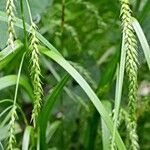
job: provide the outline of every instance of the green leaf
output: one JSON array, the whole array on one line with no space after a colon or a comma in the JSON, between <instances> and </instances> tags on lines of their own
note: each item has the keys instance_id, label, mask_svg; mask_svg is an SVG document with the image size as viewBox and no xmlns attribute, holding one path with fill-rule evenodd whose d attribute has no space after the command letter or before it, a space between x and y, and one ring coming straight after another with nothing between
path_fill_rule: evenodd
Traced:
<instances>
[{"instance_id":1,"label":"green leaf","mask_svg":"<svg viewBox=\"0 0 150 150\"><path fill-rule=\"evenodd\" d=\"M3 121L1 121L0 126L0 131L2 127L3 128L5 125L10 119L11 115L11 111L9 111L5 117Z\"/></svg>"},{"instance_id":2,"label":"green leaf","mask_svg":"<svg viewBox=\"0 0 150 150\"><path fill-rule=\"evenodd\" d=\"M4 148L1 142L0 143L0 150L4 150Z\"/></svg>"},{"instance_id":3,"label":"green leaf","mask_svg":"<svg viewBox=\"0 0 150 150\"><path fill-rule=\"evenodd\" d=\"M0 133L1 137L0 135L0 141L1 141L8 137L8 126L2 126L4 127L0 127Z\"/></svg>"},{"instance_id":4,"label":"green leaf","mask_svg":"<svg viewBox=\"0 0 150 150\"><path fill-rule=\"evenodd\" d=\"M33 130L34 130L32 126L27 126L24 132L22 146L22 150L28 150L29 149L30 141L30 137L33 132Z\"/></svg>"},{"instance_id":5,"label":"green leaf","mask_svg":"<svg viewBox=\"0 0 150 150\"><path fill-rule=\"evenodd\" d=\"M103 146L103 150L110 150L110 133L103 119L101 119L102 129L102 138ZM111 109L111 103L108 101L103 101L103 104L108 112L108 113L112 113L111 112L112 107Z\"/></svg>"},{"instance_id":6,"label":"green leaf","mask_svg":"<svg viewBox=\"0 0 150 150\"><path fill-rule=\"evenodd\" d=\"M64 86L64 90L69 97L76 103L80 103L83 107L85 110L89 111L89 108L87 104L83 101L81 97L71 91L69 88L65 87ZM43 57L42 59L42 63L43 61L45 68L46 66L46 69L50 70L53 75L57 81L60 81L61 80L60 76L57 72L56 70L52 65L50 61Z\"/></svg>"},{"instance_id":7,"label":"green leaf","mask_svg":"<svg viewBox=\"0 0 150 150\"><path fill-rule=\"evenodd\" d=\"M13 49L12 50L11 46L6 47L5 49L0 52L0 69L4 68L16 55L23 47L23 44L18 40L16 41L15 42L15 48Z\"/></svg>"},{"instance_id":8,"label":"green leaf","mask_svg":"<svg viewBox=\"0 0 150 150\"><path fill-rule=\"evenodd\" d=\"M134 18L132 18L132 25L136 33L141 45L146 59L146 60L150 71L150 48L146 38L142 29L138 21Z\"/></svg>"},{"instance_id":9,"label":"green leaf","mask_svg":"<svg viewBox=\"0 0 150 150\"><path fill-rule=\"evenodd\" d=\"M123 33L122 40L121 55L120 64L117 69L118 69L117 72L116 88L115 95L115 102L114 111L115 109L114 116L114 121L113 130L112 143L114 143L115 139L115 133L117 129L117 124L119 111L121 100L122 92L123 84L124 74L125 68L125 64L126 52L124 42L124 35Z\"/></svg>"},{"instance_id":10,"label":"green leaf","mask_svg":"<svg viewBox=\"0 0 150 150\"><path fill-rule=\"evenodd\" d=\"M48 50L41 47L40 49L42 54L44 54L55 61L62 67L72 76L85 92L90 99L92 103L93 103L95 107L102 117L111 133L112 135L113 133L113 123L106 110L99 99L95 93L88 84L83 78L69 63L59 54L57 52ZM123 150L125 150L126 149L122 140L120 137L119 133L116 130L116 137L115 141L118 147L118 149Z\"/></svg>"},{"instance_id":11,"label":"green leaf","mask_svg":"<svg viewBox=\"0 0 150 150\"><path fill-rule=\"evenodd\" d=\"M0 80L0 90L2 90L8 87L16 85L17 77L17 75L9 75L7 76L1 77ZM20 77L20 82L19 80L20 85L24 86L23 87L28 93L31 98L33 97L32 86L31 88L30 84L27 79L23 76Z\"/></svg>"},{"instance_id":12,"label":"green leaf","mask_svg":"<svg viewBox=\"0 0 150 150\"><path fill-rule=\"evenodd\" d=\"M46 135L47 138L46 139L47 143L50 142L51 139L54 134L61 124L61 121L58 120L50 124L50 127L49 127L47 132Z\"/></svg>"},{"instance_id":13,"label":"green leaf","mask_svg":"<svg viewBox=\"0 0 150 150\"><path fill-rule=\"evenodd\" d=\"M42 110L40 117L40 123L39 121L40 127L40 143L41 141L40 145L41 149L47 150L45 149L47 149L46 145L45 141L46 143L46 131L47 125L49 118L51 112L55 102L57 98L60 94L60 93L67 82L69 78L69 77L67 74L57 85L49 96Z\"/></svg>"},{"instance_id":14,"label":"green leaf","mask_svg":"<svg viewBox=\"0 0 150 150\"><path fill-rule=\"evenodd\" d=\"M8 108L10 108L14 106L12 105L14 101L15 100L9 99L2 99L4 100L0 100L0 104L2 105L2 103L11 103L11 106L6 108L4 112L3 110L4 113L6 110L6 109L9 110ZM18 104L16 104L17 108L20 112L24 121L27 126L28 124L28 122L26 118L25 114L21 108ZM7 118L6 116L5 119ZM10 111L9 113L11 113ZM1 127L1 123L0 125ZM0 116L1 116L1 115L0 114Z\"/></svg>"},{"instance_id":15,"label":"green leaf","mask_svg":"<svg viewBox=\"0 0 150 150\"><path fill-rule=\"evenodd\" d=\"M0 114L0 118L8 111L13 107L11 106L8 107L1 112Z\"/></svg>"}]
</instances>

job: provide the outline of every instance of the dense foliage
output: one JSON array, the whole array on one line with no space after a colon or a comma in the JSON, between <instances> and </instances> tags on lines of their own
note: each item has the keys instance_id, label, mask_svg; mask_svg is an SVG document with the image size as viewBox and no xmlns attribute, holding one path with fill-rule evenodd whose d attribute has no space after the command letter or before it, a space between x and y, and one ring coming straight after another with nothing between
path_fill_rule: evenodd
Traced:
<instances>
[{"instance_id":1,"label":"dense foliage","mask_svg":"<svg viewBox=\"0 0 150 150\"><path fill-rule=\"evenodd\" d=\"M0 149L13 150L17 149L28 150L40 149L41 150L96 150L101 149L106 150L113 149L150 150L150 116L150 49L148 45L150 42L150 4L149 0L92 0L32 0L1 0L0 3L0 109Z\"/></svg>"}]
</instances>

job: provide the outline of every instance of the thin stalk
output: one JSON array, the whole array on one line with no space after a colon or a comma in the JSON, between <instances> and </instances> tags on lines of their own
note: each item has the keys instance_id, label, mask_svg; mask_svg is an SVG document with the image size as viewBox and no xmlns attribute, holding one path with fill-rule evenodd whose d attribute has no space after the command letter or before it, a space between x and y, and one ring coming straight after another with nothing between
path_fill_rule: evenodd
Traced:
<instances>
[{"instance_id":1,"label":"thin stalk","mask_svg":"<svg viewBox=\"0 0 150 150\"><path fill-rule=\"evenodd\" d=\"M14 125L15 127L15 121L17 117L17 111L16 113L17 103L16 105L18 90L20 77L23 64L25 55L25 52L22 57L18 73L16 84L15 93L14 97L13 106L10 113L11 113L11 116L9 124L9 135L8 144L6 148L6 150L12 150L16 148L16 143L15 130Z\"/></svg>"},{"instance_id":2,"label":"thin stalk","mask_svg":"<svg viewBox=\"0 0 150 150\"><path fill-rule=\"evenodd\" d=\"M126 54L124 42L125 42L124 39L124 33L122 37L122 41L121 54L120 65L117 70L117 74L116 87L115 100L115 104L114 111L115 109L114 118L113 133L111 144L112 147L113 145L113 144L115 140L115 134L117 127L117 123L119 112L120 105L121 101L122 90L123 84L124 75L125 67L125 62Z\"/></svg>"},{"instance_id":3,"label":"thin stalk","mask_svg":"<svg viewBox=\"0 0 150 150\"><path fill-rule=\"evenodd\" d=\"M26 50L27 48L28 42L27 38L27 34L25 22L24 9L23 0L20 0L20 4L21 8L20 6L21 10L21 14L23 26L24 34L24 43Z\"/></svg>"},{"instance_id":4,"label":"thin stalk","mask_svg":"<svg viewBox=\"0 0 150 150\"><path fill-rule=\"evenodd\" d=\"M33 23L31 11L30 6L28 0L26 0L26 2L28 10L30 20L31 24Z\"/></svg>"},{"instance_id":5,"label":"thin stalk","mask_svg":"<svg viewBox=\"0 0 150 150\"><path fill-rule=\"evenodd\" d=\"M17 80L16 84L17 82L16 86L14 98L14 104L12 105L16 106L17 97L19 84L20 77L23 64L25 55L27 53L24 53L22 57L21 63L19 68Z\"/></svg>"}]
</instances>

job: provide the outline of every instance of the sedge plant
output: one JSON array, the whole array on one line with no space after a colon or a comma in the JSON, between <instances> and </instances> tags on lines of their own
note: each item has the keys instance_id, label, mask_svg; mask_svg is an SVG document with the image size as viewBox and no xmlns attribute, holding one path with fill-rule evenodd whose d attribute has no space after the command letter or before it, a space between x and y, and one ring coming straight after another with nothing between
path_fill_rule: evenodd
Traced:
<instances>
[{"instance_id":1,"label":"sedge plant","mask_svg":"<svg viewBox=\"0 0 150 150\"><path fill-rule=\"evenodd\" d=\"M141 27L137 20L133 17L130 0L120 0L121 8L118 2L112 2L112 6L102 7L98 6L106 6L107 1L95 1L95 2L75 0L65 1L39 1L20 0L20 6L16 0L5 0L6 8L4 12L0 11L0 21L7 24L7 29L8 37L6 43L7 47L0 52L0 90L4 91L0 93L0 97L4 98L0 102L0 134L3 135L0 139L0 149L12 150L17 149L28 150L35 149L39 150L58 149L84 149L123 150L129 149L133 150L144 149L143 143L146 143L146 135L141 135L138 130L145 130L148 120L141 118L147 116L143 110L137 115L139 104L138 99L145 100L143 108L149 104L148 100L138 96L138 83L141 79L137 78L138 72L141 77L140 71L139 62L138 38L142 47L148 66L150 66L149 59L150 57L149 46ZM119 19L114 22L114 16L118 16L113 9L120 11L122 32L122 37L121 56L119 49L119 42L121 33L119 27ZM143 2L139 9L146 7L147 2ZM114 81L116 80L115 95L114 92ZM137 6L134 10L138 8L140 2L137 2ZM145 125L141 126L139 120L141 121ZM20 33L25 33L23 38ZM46 3L42 13L42 8ZM19 71L16 66L20 66ZM132 3L133 8L136 4ZM21 16L18 14L21 10ZM13 88L15 84L15 93ZM19 40L15 40L17 36ZM126 85L124 81L128 81ZM39 33L37 30L39 26Z\"/></svg>"}]
</instances>

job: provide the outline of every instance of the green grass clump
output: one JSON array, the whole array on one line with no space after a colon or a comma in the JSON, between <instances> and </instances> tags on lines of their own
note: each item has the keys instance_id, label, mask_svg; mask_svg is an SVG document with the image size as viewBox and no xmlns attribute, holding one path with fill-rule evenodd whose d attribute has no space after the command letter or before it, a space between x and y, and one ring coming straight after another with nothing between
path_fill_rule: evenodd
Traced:
<instances>
[{"instance_id":1,"label":"green grass clump","mask_svg":"<svg viewBox=\"0 0 150 150\"><path fill-rule=\"evenodd\" d=\"M148 70L150 67L150 50L148 42L150 39L149 35L150 13L149 9L150 5L149 1L140 1L120 0L120 3L116 1L98 0L93 1L87 0L62 0L58 1L48 0L21 0L17 1L13 0L1 0L0 3L0 109L0 150L71 150L129 150L150 150L149 138L150 124L149 112L150 104L149 100L150 96L150 78ZM140 21L142 25L133 17L132 10ZM119 18L120 13L121 22Z\"/></svg>"}]
</instances>

